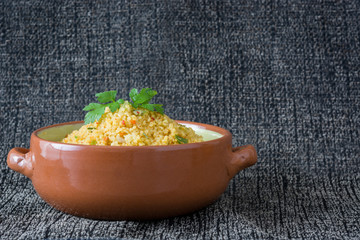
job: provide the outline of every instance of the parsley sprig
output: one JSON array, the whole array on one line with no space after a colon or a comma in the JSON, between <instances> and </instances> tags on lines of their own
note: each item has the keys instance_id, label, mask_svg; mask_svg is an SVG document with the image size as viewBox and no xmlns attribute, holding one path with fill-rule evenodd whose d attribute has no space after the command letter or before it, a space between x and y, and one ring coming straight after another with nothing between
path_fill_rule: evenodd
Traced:
<instances>
[{"instance_id":1,"label":"parsley sprig","mask_svg":"<svg viewBox=\"0 0 360 240\"><path fill-rule=\"evenodd\" d=\"M110 111L114 112L121 107L119 106L125 102L123 99L116 100L117 91L108 91L104 92L95 94L99 103L90 103L89 105L85 106L84 111L89 111L85 116L85 125L99 120L105 111L106 107L109 107ZM135 108L141 107L147 109L151 111L156 111L163 114L164 110L161 104L149 104L150 100L158 93L150 88L144 88L139 91L135 88L130 91L129 95L132 101L130 104Z\"/></svg>"},{"instance_id":2,"label":"parsley sprig","mask_svg":"<svg viewBox=\"0 0 360 240\"><path fill-rule=\"evenodd\" d=\"M179 144L184 144L188 143L188 139L182 138L181 136L177 135L175 135L175 137Z\"/></svg>"},{"instance_id":3,"label":"parsley sprig","mask_svg":"<svg viewBox=\"0 0 360 240\"><path fill-rule=\"evenodd\" d=\"M114 112L121 106L119 105L124 103L124 99L118 99L116 102L116 97L117 91L108 91L106 92L98 93L94 96L96 96L99 103L90 103L89 105L85 106L84 111L89 111L85 116L85 124L88 124L99 120L104 113L105 112L105 108L108 107L112 111L110 112Z\"/></svg>"},{"instance_id":4,"label":"parsley sprig","mask_svg":"<svg viewBox=\"0 0 360 240\"><path fill-rule=\"evenodd\" d=\"M134 108L142 107L151 111L153 111L155 110L160 113L163 114L164 110L162 107L164 105L158 104L149 104L150 100L156 95L157 95L157 91L153 90L150 88L145 88L141 89L140 94L137 89L133 88L130 92L129 95L132 101L133 102L130 102Z\"/></svg>"}]
</instances>

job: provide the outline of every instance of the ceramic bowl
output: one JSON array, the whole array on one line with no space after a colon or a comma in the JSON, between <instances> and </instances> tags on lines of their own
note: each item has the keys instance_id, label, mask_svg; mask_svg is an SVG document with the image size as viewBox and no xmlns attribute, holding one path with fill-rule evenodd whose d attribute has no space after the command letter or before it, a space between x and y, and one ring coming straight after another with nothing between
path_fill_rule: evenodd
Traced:
<instances>
[{"instance_id":1,"label":"ceramic bowl","mask_svg":"<svg viewBox=\"0 0 360 240\"><path fill-rule=\"evenodd\" d=\"M77 216L94 219L119 220L141 220L166 218L190 213L211 204L224 192L229 182L239 171L256 163L257 157L255 148L251 145L232 148L232 137L229 131L215 126L193 122L179 121L178 122L192 128L199 134L204 136L205 142L165 146L95 146L68 144L58 142L67 134L75 129L79 129L83 122L72 122L59 124L46 127L34 131L31 136L30 149L20 148L14 148L8 153L7 163L10 168L30 178L39 196L56 209Z\"/></svg>"}]
</instances>

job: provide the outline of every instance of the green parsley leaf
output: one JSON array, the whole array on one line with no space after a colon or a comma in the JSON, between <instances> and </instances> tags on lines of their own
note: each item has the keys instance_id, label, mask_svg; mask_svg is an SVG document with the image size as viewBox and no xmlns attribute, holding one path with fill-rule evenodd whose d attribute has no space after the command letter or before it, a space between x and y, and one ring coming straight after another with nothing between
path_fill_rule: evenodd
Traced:
<instances>
[{"instance_id":1,"label":"green parsley leaf","mask_svg":"<svg viewBox=\"0 0 360 240\"><path fill-rule=\"evenodd\" d=\"M153 104L154 107L156 111L162 114L164 113L164 110L162 106L164 105L161 104Z\"/></svg>"},{"instance_id":2,"label":"green parsley leaf","mask_svg":"<svg viewBox=\"0 0 360 240\"><path fill-rule=\"evenodd\" d=\"M89 105L85 106L83 110L86 111L88 111L101 107L102 104L96 103L90 103Z\"/></svg>"},{"instance_id":3,"label":"green parsley leaf","mask_svg":"<svg viewBox=\"0 0 360 240\"><path fill-rule=\"evenodd\" d=\"M156 91L149 88L145 88L141 89L140 93L134 97L135 102L138 104L147 104L157 93Z\"/></svg>"},{"instance_id":4,"label":"green parsley leaf","mask_svg":"<svg viewBox=\"0 0 360 240\"><path fill-rule=\"evenodd\" d=\"M106 92L98 93L95 95L97 98L97 99L100 103L115 102L115 98L117 93L117 91L108 91Z\"/></svg>"},{"instance_id":5,"label":"green parsley leaf","mask_svg":"<svg viewBox=\"0 0 360 240\"><path fill-rule=\"evenodd\" d=\"M154 109L158 112L162 114L164 113L164 109L161 107L164 105L156 104L142 104L141 107L147 109L151 111L154 111Z\"/></svg>"},{"instance_id":6,"label":"green parsley leaf","mask_svg":"<svg viewBox=\"0 0 360 240\"><path fill-rule=\"evenodd\" d=\"M142 104L141 107L147 109L151 111L154 111L154 107L153 104Z\"/></svg>"},{"instance_id":7,"label":"green parsley leaf","mask_svg":"<svg viewBox=\"0 0 360 240\"><path fill-rule=\"evenodd\" d=\"M85 124L88 124L99 120L104 113L105 111L106 106L102 105L97 108L90 111L85 115Z\"/></svg>"},{"instance_id":8,"label":"green parsley leaf","mask_svg":"<svg viewBox=\"0 0 360 240\"><path fill-rule=\"evenodd\" d=\"M188 143L188 139L183 138L178 135L175 135L175 137L177 140L179 144L184 144Z\"/></svg>"},{"instance_id":9,"label":"green parsley leaf","mask_svg":"<svg viewBox=\"0 0 360 240\"><path fill-rule=\"evenodd\" d=\"M115 112L116 110L120 108L120 104L117 102L112 102L114 103L110 103L109 106L108 106L111 111L111 112Z\"/></svg>"},{"instance_id":10,"label":"green parsley leaf","mask_svg":"<svg viewBox=\"0 0 360 240\"><path fill-rule=\"evenodd\" d=\"M118 99L116 102L120 103L118 104L123 104L125 101L122 99Z\"/></svg>"},{"instance_id":11,"label":"green parsley leaf","mask_svg":"<svg viewBox=\"0 0 360 240\"><path fill-rule=\"evenodd\" d=\"M111 112L115 112L125 101L121 99L116 100L117 91L108 91L106 92L98 93L95 95L100 103L91 103L83 108L84 111L89 111L85 116L85 125L99 120L105 111L106 107L110 107L109 108ZM139 93L137 89L133 88L129 94L131 100L130 104L135 108L142 107L151 111L156 111L162 114L164 113L164 110L160 104L149 104L150 100L157 94L157 91L153 90L150 88L142 88Z\"/></svg>"},{"instance_id":12,"label":"green parsley leaf","mask_svg":"<svg viewBox=\"0 0 360 240\"><path fill-rule=\"evenodd\" d=\"M114 112L121 107L119 106L124 103L124 99L119 99L115 102L116 98L117 91L108 91L106 92L98 93L95 95L100 103L90 103L89 105L85 106L83 110L85 111L89 111L85 116L85 124L88 124L99 120L104 113L106 107L110 107L108 108L113 112Z\"/></svg>"},{"instance_id":13,"label":"green parsley leaf","mask_svg":"<svg viewBox=\"0 0 360 240\"><path fill-rule=\"evenodd\" d=\"M92 140L90 144L91 145L96 145L97 143L97 141L96 140Z\"/></svg>"},{"instance_id":14,"label":"green parsley leaf","mask_svg":"<svg viewBox=\"0 0 360 240\"><path fill-rule=\"evenodd\" d=\"M136 95L138 95L138 90L134 88L132 89L131 90L129 94L131 100L135 103L136 102L135 98L136 100Z\"/></svg>"},{"instance_id":15,"label":"green parsley leaf","mask_svg":"<svg viewBox=\"0 0 360 240\"><path fill-rule=\"evenodd\" d=\"M162 114L164 113L164 110L160 104L149 104L150 100L156 95L157 95L157 91L153 90L150 88L145 88L141 89L140 94L137 89L133 88L130 92L129 95L131 99L133 102L131 103L134 108L142 107L151 111L156 111Z\"/></svg>"}]
</instances>

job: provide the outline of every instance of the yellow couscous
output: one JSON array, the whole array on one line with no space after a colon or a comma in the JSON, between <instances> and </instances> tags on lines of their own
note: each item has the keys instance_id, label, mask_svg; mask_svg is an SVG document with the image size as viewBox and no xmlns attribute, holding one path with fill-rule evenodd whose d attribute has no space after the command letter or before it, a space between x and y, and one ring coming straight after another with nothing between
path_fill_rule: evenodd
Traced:
<instances>
[{"instance_id":1,"label":"yellow couscous","mask_svg":"<svg viewBox=\"0 0 360 240\"><path fill-rule=\"evenodd\" d=\"M197 135L193 130L174 121L164 114L142 108L134 108L129 102L125 101L120 108L113 112L107 107L104 113L99 120L85 125L71 133L62 140L63 143L67 143L91 145L128 146L164 145L200 142L203 141L202 136Z\"/></svg>"}]
</instances>

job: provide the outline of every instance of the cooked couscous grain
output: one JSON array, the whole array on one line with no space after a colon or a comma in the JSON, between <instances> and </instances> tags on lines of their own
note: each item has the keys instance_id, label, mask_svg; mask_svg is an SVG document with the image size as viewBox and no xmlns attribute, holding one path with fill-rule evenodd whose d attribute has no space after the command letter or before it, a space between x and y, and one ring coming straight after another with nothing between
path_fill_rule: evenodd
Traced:
<instances>
[{"instance_id":1,"label":"cooked couscous grain","mask_svg":"<svg viewBox=\"0 0 360 240\"><path fill-rule=\"evenodd\" d=\"M136 109L128 102L126 100L119 109L112 113L109 108L106 108L105 112L98 121L82 126L79 130L75 130L62 140L62 142L67 143L91 145L127 146L165 145L181 144L185 142L179 141L179 139L186 139L188 144L203 141L202 136L197 135L194 130L178 123L171 119L167 116L154 111L150 111L142 108Z\"/></svg>"}]
</instances>

